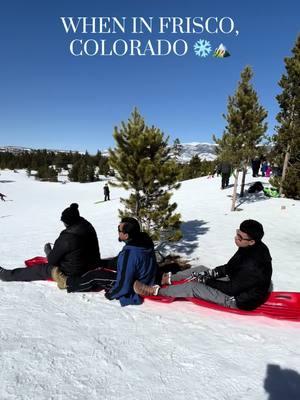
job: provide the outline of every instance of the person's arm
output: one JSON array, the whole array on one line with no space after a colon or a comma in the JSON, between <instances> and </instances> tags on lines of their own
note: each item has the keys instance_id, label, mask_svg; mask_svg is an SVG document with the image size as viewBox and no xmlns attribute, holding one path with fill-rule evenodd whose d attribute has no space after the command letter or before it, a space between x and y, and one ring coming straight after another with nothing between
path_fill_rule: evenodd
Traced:
<instances>
[{"instance_id":1,"label":"person's arm","mask_svg":"<svg viewBox=\"0 0 300 400\"><path fill-rule=\"evenodd\" d=\"M60 235L58 239L55 242L53 248L50 252L47 257L48 261L48 263L54 266L58 266L60 261L65 254L69 251L69 243L66 237L62 237L62 235Z\"/></svg>"},{"instance_id":2,"label":"person's arm","mask_svg":"<svg viewBox=\"0 0 300 400\"><path fill-rule=\"evenodd\" d=\"M211 270L212 272L212 274L211 275L215 277L215 279L221 278L226 276L228 275L227 268L227 264L224 265L220 266L219 266Z\"/></svg>"},{"instance_id":3,"label":"person's arm","mask_svg":"<svg viewBox=\"0 0 300 400\"><path fill-rule=\"evenodd\" d=\"M219 280L209 279L206 281L206 285L214 288L230 296L235 296L245 291L256 286L257 285L261 284L261 276L258 270L254 269L251 261L244 265L242 270L236 274L234 278L228 281L223 281Z\"/></svg>"}]
</instances>

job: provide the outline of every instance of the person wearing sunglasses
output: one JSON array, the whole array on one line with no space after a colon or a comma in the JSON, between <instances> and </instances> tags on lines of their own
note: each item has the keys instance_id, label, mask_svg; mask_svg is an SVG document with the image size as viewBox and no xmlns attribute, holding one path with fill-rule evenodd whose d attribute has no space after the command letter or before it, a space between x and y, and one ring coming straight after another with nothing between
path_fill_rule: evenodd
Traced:
<instances>
[{"instance_id":1,"label":"person wearing sunglasses","mask_svg":"<svg viewBox=\"0 0 300 400\"><path fill-rule=\"evenodd\" d=\"M264 303L267 299L272 287L271 281L272 273L272 259L268 248L262 241L264 232L262 224L254 220L250 219L242 222L236 232L234 240L238 250L228 262L211 270L203 266L181 271L174 275L168 273L163 275L161 285L167 287L153 286L148 286L138 281L135 282L134 287L135 292L143 296L158 295L172 297L194 297L203 299L226 307L243 309L244 310L252 310ZM172 285L173 282L184 280L182 284Z\"/></svg>"},{"instance_id":2,"label":"person wearing sunglasses","mask_svg":"<svg viewBox=\"0 0 300 400\"><path fill-rule=\"evenodd\" d=\"M113 259L117 264L115 272L110 267L105 265L105 260L101 260L102 267L86 273L80 277L59 277L58 285L61 289L66 288L68 292L82 292L105 289L106 291L105 297L110 300L118 299L122 306L133 304L137 305L142 303L143 299L133 291L133 285L136 279L151 286L154 282L157 271L157 264L154 249L154 245L152 240L147 233L141 232L139 224L137 220L131 217L123 217L118 227L118 240L125 243L125 245L120 253Z\"/></svg>"}]
</instances>

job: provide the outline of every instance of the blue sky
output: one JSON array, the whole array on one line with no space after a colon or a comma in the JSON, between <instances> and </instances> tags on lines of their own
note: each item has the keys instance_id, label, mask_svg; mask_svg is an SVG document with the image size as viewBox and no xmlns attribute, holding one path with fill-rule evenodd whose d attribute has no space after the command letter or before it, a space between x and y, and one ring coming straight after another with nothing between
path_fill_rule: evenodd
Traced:
<instances>
[{"instance_id":1,"label":"blue sky","mask_svg":"<svg viewBox=\"0 0 300 400\"><path fill-rule=\"evenodd\" d=\"M137 106L147 123L159 127L172 141L178 137L181 142L211 142L212 133L221 136L226 123L221 114L226 113L227 99L235 90L242 70L246 65L252 65L254 72L253 84L259 95L261 104L268 110L269 133L273 133L278 106L275 97L280 91L278 82L284 70L284 57L289 56L300 30L300 2L288 0L271 6L271 2L254 0L250 2L237 1L155 0L149 1L127 0L61 0L57 1L19 0L3 1L0 8L1 71L0 78L0 145L17 145L38 148L55 148L94 152L114 145L112 134L115 126L128 119L133 108ZM159 34L155 25L152 33L132 34L128 25L127 33L87 34L66 34L61 21L61 16L112 17L126 17L128 22L133 17L153 17L155 22L161 17L219 17L231 17L239 34L171 33L167 30L164 34ZM177 40L185 40L188 46L188 53L181 57L172 54L168 56L90 56L74 57L69 50L69 44L73 39L88 40L106 40L107 47L120 38L127 42L133 39L141 40L143 46L149 39L154 45L158 39L168 40L172 43ZM231 53L231 57L220 59L209 56L205 58L196 56L192 45L199 39L209 40L214 50L222 42Z\"/></svg>"}]
</instances>

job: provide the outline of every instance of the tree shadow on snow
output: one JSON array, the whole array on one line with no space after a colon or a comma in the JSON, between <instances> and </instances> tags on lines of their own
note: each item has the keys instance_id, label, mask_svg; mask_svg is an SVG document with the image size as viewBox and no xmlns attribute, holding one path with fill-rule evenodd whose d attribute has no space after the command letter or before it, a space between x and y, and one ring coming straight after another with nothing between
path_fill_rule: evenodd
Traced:
<instances>
[{"instance_id":1,"label":"tree shadow on snow","mask_svg":"<svg viewBox=\"0 0 300 400\"><path fill-rule=\"evenodd\" d=\"M247 190L246 190L243 197L239 197L241 193L237 193L237 197L236 208L237 208L243 204L249 204L257 202L269 200L270 199L269 197L265 195L263 191L252 193L248 193ZM253 182L252 182L245 184L245 187L253 184ZM228 195L227 196L227 197L232 198L232 194Z\"/></svg>"},{"instance_id":2,"label":"tree shadow on snow","mask_svg":"<svg viewBox=\"0 0 300 400\"><path fill-rule=\"evenodd\" d=\"M179 253L191 254L199 245L199 236L206 234L209 229L206 225L207 222L200 220L191 220L181 224L181 230L184 237L177 243L172 244L172 250Z\"/></svg>"},{"instance_id":3,"label":"tree shadow on snow","mask_svg":"<svg viewBox=\"0 0 300 400\"><path fill-rule=\"evenodd\" d=\"M269 364L267 367L267 375L264 382L264 388L267 393L269 393L269 397L268 400L281 400L285 399L292 400L298 400L300 396L300 375L296 371L288 369L282 369L279 365Z\"/></svg>"},{"instance_id":4,"label":"tree shadow on snow","mask_svg":"<svg viewBox=\"0 0 300 400\"><path fill-rule=\"evenodd\" d=\"M264 195L265 194L261 191L262 192L253 193L249 193L245 192L243 197L238 197L236 207L238 207L242 205L243 204L249 204L257 202L269 200L270 198Z\"/></svg>"}]
</instances>

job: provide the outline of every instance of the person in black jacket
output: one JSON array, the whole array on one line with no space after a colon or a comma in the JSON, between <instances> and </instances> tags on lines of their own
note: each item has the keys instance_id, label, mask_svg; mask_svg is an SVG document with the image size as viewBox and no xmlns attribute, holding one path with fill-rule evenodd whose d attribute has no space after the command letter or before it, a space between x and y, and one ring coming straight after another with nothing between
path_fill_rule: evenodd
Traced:
<instances>
[{"instance_id":1,"label":"person in black jacket","mask_svg":"<svg viewBox=\"0 0 300 400\"><path fill-rule=\"evenodd\" d=\"M252 310L264 303L267 299L271 289L272 266L270 253L267 247L261 240L264 234L263 226L259 222L252 220L244 220L236 232L235 240L238 250L228 262L228 263L211 270L203 266L198 267L180 272L172 276L169 274L165 274L162 279L162 284L168 284L185 279L185 283L178 285L170 286L163 288L156 286L146 286L137 281L134 286L134 290L139 294L143 296L160 294L158 295L173 297L196 297L222 305L226 307L243 309L244 310Z\"/></svg>"},{"instance_id":2,"label":"person in black jacket","mask_svg":"<svg viewBox=\"0 0 300 400\"><path fill-rule=\"evenodd\" d=\"M104 192L104 201L110 200L110 190L108 185L107 182L104 186L103 190Z\"/></svg>"},{"instance_id":3,"label":"person in black jacket","mask_svg":"<svg viewBox=\"0 0 300 400\"><path fill-rule=\"evenodd\" d=\"M5 201L5 197L8 197L4 194L0 193L0 199L3 201Z\"/></svg>"},{"instance_id":4,"label":"person in black jacket","mask_svg":"<svg viewBox=\"0 0 300 400\"><path fill-rule=\"evenodd\" d=\"M64 224L66 228L60 234L53 247L48 242L44 248L48 260L48 264L41 264L26 268L19 268L11 270L7 270L3 268L0 271L0 279L4 281L25 281L46 280L51 278L56 281L59 274L62 273L67 276L79 276L91 269L97 268L101 264L99 247L97 235L95 230L90 222L79 215L78 204L73 203L61 213L61 220Z\"/></svg>"},{"instance_id":5,"label":"person in black jacket","mask_svg":"<svg viewBox=\"0 0 300 400\"><path fill-rule=\"evenodd\" d=\"M232 168L231 164L229 162L223 161L222 161L218 167L217 169L217 173L220 174L221 174L221 189L224 189L228 187L229 185L229 181Z\"/></svg>"}]
</instances>

